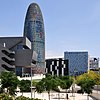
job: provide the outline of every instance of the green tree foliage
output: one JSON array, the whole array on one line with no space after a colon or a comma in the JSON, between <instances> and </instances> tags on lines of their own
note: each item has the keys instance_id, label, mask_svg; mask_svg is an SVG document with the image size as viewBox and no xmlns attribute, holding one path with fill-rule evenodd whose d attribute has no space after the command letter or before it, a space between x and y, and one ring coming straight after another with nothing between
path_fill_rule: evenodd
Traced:
<instances>
[{"instance_id":1,"label":"green tree foliage","mask_svg":"<svg viewBox=\"0 0 100 100\"><path fill-rule=\"evenodd\" d=\"M69 76L60 76L61 81L60 82L60 87L63 89L67 89L71 87L69 86L71 86L73 82L73 78Z\"/></svg>"},{"instance_id":2,"label":"green tree foliage","mask_svg":"<svg viewBox=\"0 0 100 100\"><path fill-rule=\"evenodd\" d=\"M36 85L38 82L34 80L32 80L32 86L36 87Z\"/></svg>"},{"instance_id":3,"label":"green tree foliage","mask_svg":"<svg viewBox=\"0 0 100 100\"><path fill-rule=\"evenodd\" d=\"M50 74L47 74L45 78L44 78L40 81L37 83L36 87L36 91L40 93L44 92L42 91L47 91L48 93L49 100L50 100L50 91L53 90L60 91L58 87L59 86L64 89L68 89L72 84L73 83L73 79L71 77L67 76L63 76L59 77L55 76L51 76Z\"/></svg>"},{"instance_id":4,"label":"green tree foliage","mask_svg":"<svg viewBox=\"0 0 100 100\"><path fill-rule=\"evenodd\" d=\"M100 85L100 74L98 73L96 77L96 85Z\"/></svg>"},{"instance_id":5,"label":"green tree foliage","mask_svg":"<svg viewBox=\"0 0 100 100\"><path fill-rule=\"evenodd\" d=\"M93 86L96 84L96 80L93 74L93 72L90 72L86 73L77 77L77 79L76 84L82 87L81 88L81 89L83 92L84 94L84 92L88 94L92 93Z\"/></svg>"},{"instance_id":6,"label":"green tree foliage","mask_svg":"<svg viewBox=\"0 0 100 100\"><path fill-rule=\"evenodd\" d=\"M29 98L29 97L20 96L15 99L16 100L34 100Z\"/></svg>"},{"instance_id":7,"label":"green tree foliage","mask_svg":"<svg viewBox=\"0 0 100 100\"><path fill-rule=\"evenodd\" d=\"M58 81L56 80L57 79L52 76L48 74L47 76L46 74L46 78L44 78L40 81L37 83L36 87L36 91L40 93L44 92L42 91L47 91L48 92L48 96L49 100L50 100L50 91L53 90L58 89Z\"/></svg>"},{"instance_id":8,"label":"green tree foliage","mask_svg":"<svg viewBox=\"0 0 100 100\"><path fill-rule=\"evenodd\" d=\"M94 81L95 79L96 85L99 85L100 83L100 74L93 71L88 71L88 74L89 78L93 79Z\"/></svg>"},{"instance_id":9,"label":"green tree foliage","mask_svg":"<svg viewBox=\"0 0 100 100\"><path fill-rule=\"evenodd\" d=\"M30 92L31 90L30 86L31 88L31 81L29 80L21 80L19 83L19 87L21 92Z\"/></svg>"},{"instance_id":10,"label":"green tree foliage","mask_svg":"<svg viewBox=\"0 0 100 100\"><path fill-rule=\"evenodd\" d=\"M15 90L17 87L19 81L18 80L17 76L12 72L2 72L0 76L1 82L1 88L3 89L7 88L7 92L11 95L15 95Z\"/></svg>"},{"instance_id":11,"label":"green tree foliage","mask_svg":"<svg viewBox=\"0 0 100 100\"><path fill-rule=\"evenodd\" d=\"M36 81L38 80L32 80L33 91L34 93L34 98L35 98L36 86L39 81L40 80Z\"/></svg>"},{"instance_id":12,"label":"green tree foliage","mask_svg":"<svg viewBox=\"0 0 100 100\"><path fill-rule=\"evenodd\" d=\"M44 84L45 78L44 78L39 82L38 82L36 86L36 91L39 93L43 93L41 92L45 91L45 87Z\"/></svg>"},{"instance_id":13,"label":"green tree foliage","mask_svg":"<svg viewBox=\"0 0 100 100\"><path fill-rule=\"evenodd\" d=\"M97 73L93 71L87 71L89 72L82 75L81 74L79 78L78 76L77 82L83 79L83 75L85 79L86 76L87 77L95 81L95 85L100 85L100 73Z\"/></svg>"},{"instance_id":14,"label":"green tree foliage","mask_svg":"<svg viewBox=\"0 0 100 100\"><path fill-rule=\"evenodd\" d=\"M3 94L5 93L1 94L0 95L0 100L13 100L13 98L7 94Z\"/></svg>"},{"instance_id":15,"label":"green tree foliage","mask_svg":"<svg viewBox=\"0 0 100 100\"><path fill-rule=\"evenodd\" d=\"M30 99L29 97L20 96L15 99L16 100L42 100L40 99L32 99L34 98Z\"/></svg>"}]
</instances>

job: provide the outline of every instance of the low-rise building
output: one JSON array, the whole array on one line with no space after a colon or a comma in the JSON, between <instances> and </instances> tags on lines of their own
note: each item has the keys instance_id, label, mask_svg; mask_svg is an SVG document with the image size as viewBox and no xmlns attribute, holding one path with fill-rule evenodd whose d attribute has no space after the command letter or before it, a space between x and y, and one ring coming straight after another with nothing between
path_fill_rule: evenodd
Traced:
<instances>
[{"instance_id":1,"label":"low-rise building","mask_svg":"<svg viewBox=\"0 0 100 100\"><path fill-rule=\"evenodd\" d=\"M50 59L46 59L46 69L45 70L47 74L50 73L52 75L54 75L61 76L59 75L63 76L67 76L68 74L68 60L65 60L61 58L54 58Z\"/></svg>"},{"instance_id":2,"label":"low-rise building","mask_svg":"<svg viewBox=\"0 0 100 100\"><path fill-rule=\"evenodd\" d=\"M99 58L91 57L89 60L89 68L90 70L94 70L99 68Z\"/></svg>"}]
</instances>

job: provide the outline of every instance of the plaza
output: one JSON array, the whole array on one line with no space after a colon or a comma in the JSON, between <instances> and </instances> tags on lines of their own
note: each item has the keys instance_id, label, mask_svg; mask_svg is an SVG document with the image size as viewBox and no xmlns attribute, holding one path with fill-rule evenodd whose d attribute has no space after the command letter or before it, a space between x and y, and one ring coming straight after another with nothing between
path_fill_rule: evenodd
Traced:
<instances>
[{"instance_id":1,"label":"plaza","mask_svg":"<svg viewBox=\"0 0 100 100\"><path fill-rule=\"evenodd\" d=\"M65 93L51 92L50 95L50 100L87 100L87 94L83 94L82 96L82 94L78 94L78 93L73 94L73 95L72 97L72 93L68 93L68 98L70 99L66 99L66 93ZM35 92L35 95L34 92L32 94L33 98L36 98L44 100L49 100L48 97L48 93L46 92L40 93L42 94L38 93ZM31 93L23 93L23 95L23 96L28 97L32 98L31 97ZM17 96L21 96L22 94L22 93L17 93ZM89 100L95 100L91 98L93 97L89 97Z\"/></svg>"}]
</instances>

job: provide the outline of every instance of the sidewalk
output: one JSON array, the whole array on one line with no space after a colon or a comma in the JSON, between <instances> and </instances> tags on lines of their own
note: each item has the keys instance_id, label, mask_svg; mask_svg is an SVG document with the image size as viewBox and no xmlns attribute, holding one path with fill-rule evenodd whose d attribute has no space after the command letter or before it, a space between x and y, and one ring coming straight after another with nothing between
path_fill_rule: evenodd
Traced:
<instances>
[{"instance_id":1,"label":"sidewalk","mask_svg":"<svg viewBox=\"0 0 100 100\"><path fill-rule=\"evenodd\" d=\"M56 93L56 98L53 98L52 95L55 95L53 94L51 95L51 100L87 100L87 94L82 94L84 95L81 94L73 93L73 96L72 93L68 93L68 98L70 99L66 99L66 93L60 93L60 95L58 97ZM91 97L89 97L89 100L95 100ZM59 97L61 98L58 98Z\"/></svg>"},{"instance_id":2,"label":"sidewalk","mask_svg":"<svg viewBox=\"0 0 100 100\"><path fill-rule=\"evenodd\" d=\"M73 97L71 93L69 95L69 100L87 100L87 94L82 94L84 95L76 93L75 93ZM91 97L89 97L89 100L95 100Z\"/></svg>"},{"instance_id":3,"label":"sidewalk","mask_svg":"<svg viewBox=\"0 0 100 100\"><path fill-rule=\"evenodd\" d=\"M91 96L92 98L93 96L94 100L100 100L100 94L94 93L92 93Z\"/></svg>"},{"instance_id":4,"label":"sidewalk","mask_svg":"<svg viewBox=\"0 0 100 100\"><path fill-rule=\"evenodd\" d=\"M50 94L50 100L83 100L87 100L87 94L84 94L82 95L83 94L73 93L73 95L72 97L72 93L68 93L68 97L69 99L66 98L66 93L62 93L52 92ZM33 95L32 97L35 98L33 97L38 98L44 100L49 100L48 98L48 94L49 93L45 92L40 94L36 93L35 92L35 96L33 92L32 96ZM30 97L31 97L31 93L24 93L23 92L23 96ZM17 96L18 96L22 95L22 93L18 93ZM93 97L89 97L89 100L95 100L91 98Z\"/></svg>"}]
</instances>

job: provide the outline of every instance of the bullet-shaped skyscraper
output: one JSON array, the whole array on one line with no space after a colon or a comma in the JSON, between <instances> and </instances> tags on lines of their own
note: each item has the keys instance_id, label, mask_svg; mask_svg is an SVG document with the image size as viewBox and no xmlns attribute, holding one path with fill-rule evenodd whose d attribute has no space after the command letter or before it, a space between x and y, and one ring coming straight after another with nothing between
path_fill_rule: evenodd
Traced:
<instances>
[{"instance_id":1,"label":"bullet-shaped skyscraper","mask_svg":"<svg viewBox=\"0 0 100 100\"><path fill-rule=\"evenodd\" d=\"M33 3L29 5L26 16L25 20L24 29L24 36L28 38L31 42L32 43L31 47L32 45L32 50L36 51L37 55L37 66L44 67L45 65L45 37L44 24L42 15L41 11L39 7L36 3Z\"/></svg>"}]
</instances>

